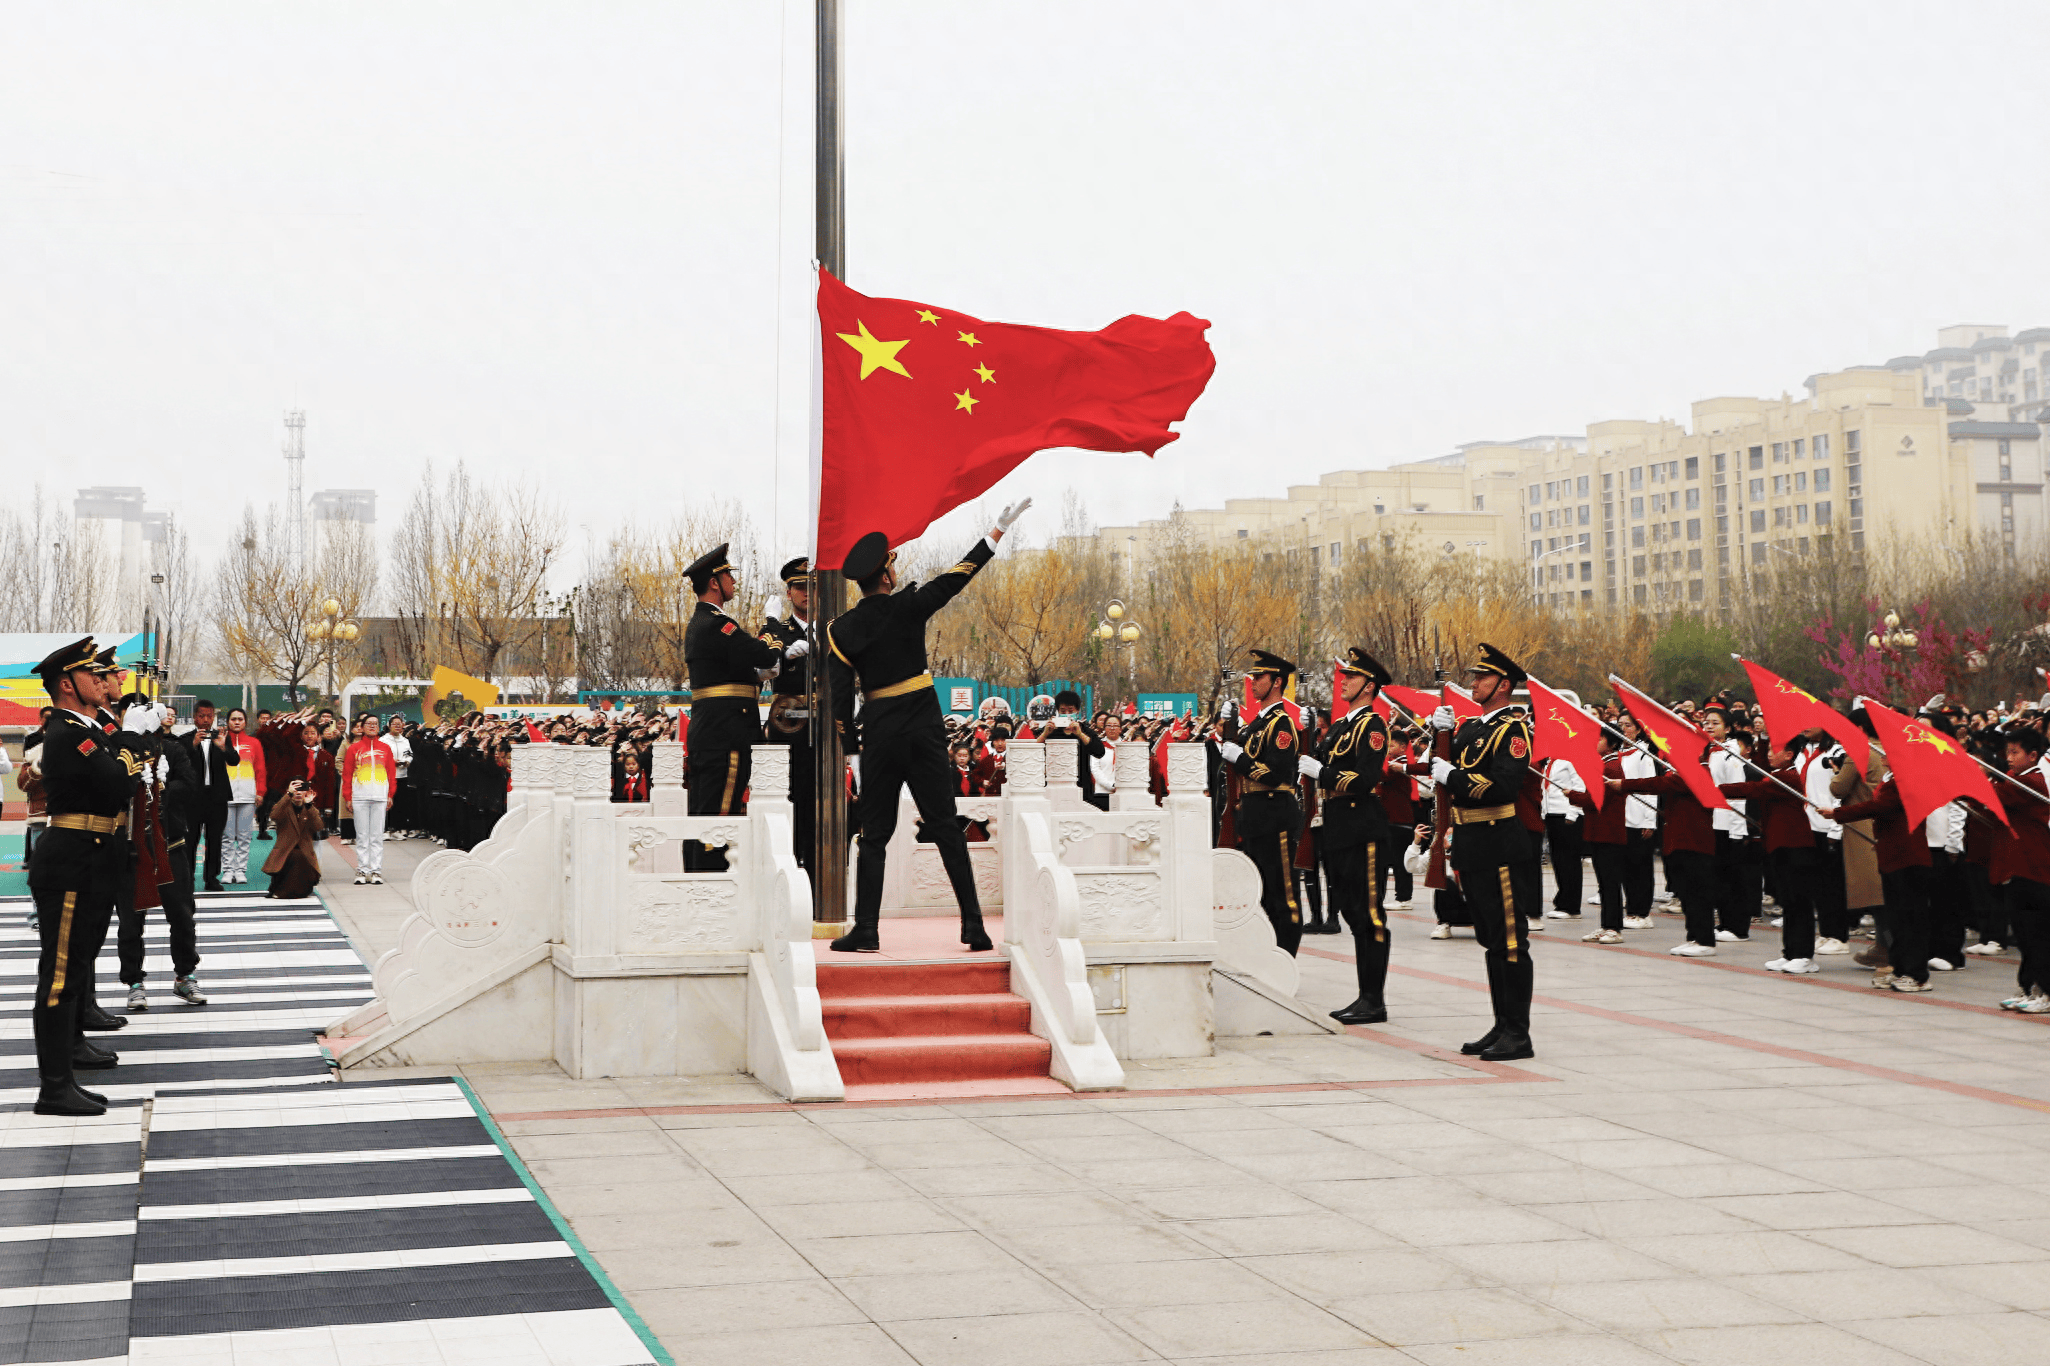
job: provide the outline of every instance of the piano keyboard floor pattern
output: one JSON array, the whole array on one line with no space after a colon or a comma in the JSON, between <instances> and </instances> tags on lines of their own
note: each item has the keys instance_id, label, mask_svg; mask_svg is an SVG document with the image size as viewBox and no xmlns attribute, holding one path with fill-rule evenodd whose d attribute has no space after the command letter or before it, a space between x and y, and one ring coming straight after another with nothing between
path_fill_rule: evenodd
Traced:
<instances>
[{"instance_id":1,"label":"piano keyboard floor pattern","mask_svg":"<svg viewBox=\"0 0 2050 1366\"><path fill-rule=\"evenodd\" d=\"M36 1117L30 1015L35 939L25 928L26 900L0 901L0 1209L0 1366L18 1362L177 1363L181 1366L350 1365L411 1366L488 1359L514 1366L639 1366L669 1359L647 1343L513 1164L461 1085L444 1079L334 1083L311 1033L370 996L368 971L319 901L278 902L229 893L199 899L200 979L213 1004L189 1008L170 994L168 944L160 916L150 916L145 942L153 1008L104 1041L122 1054L120 1067L84 1079L114 1102L106 1117L82 1122ZM121 1006L112 935L99 963L103 1004ZM151 1100L147 1169L138 1172L143 1099Z\"/></svg>"}]
</instances>

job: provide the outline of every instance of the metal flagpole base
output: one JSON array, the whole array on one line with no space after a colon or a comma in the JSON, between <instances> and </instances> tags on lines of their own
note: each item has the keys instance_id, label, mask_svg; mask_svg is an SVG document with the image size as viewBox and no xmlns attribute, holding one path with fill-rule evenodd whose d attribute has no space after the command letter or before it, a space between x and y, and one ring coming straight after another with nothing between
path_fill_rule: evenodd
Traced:
<instances>
[{"instance_id":1,"label":"metal flagpole base","mask_svg":"<svg viewBox=\"0 0 2050 1366\"><path fill-rule=\"evenodd\" d=\"M827 922L814 920L812 928L812 939L817 940L823 939L827 940L836 939L850 932L852 928L852 921Z\"/></svg>"}]
</instances>

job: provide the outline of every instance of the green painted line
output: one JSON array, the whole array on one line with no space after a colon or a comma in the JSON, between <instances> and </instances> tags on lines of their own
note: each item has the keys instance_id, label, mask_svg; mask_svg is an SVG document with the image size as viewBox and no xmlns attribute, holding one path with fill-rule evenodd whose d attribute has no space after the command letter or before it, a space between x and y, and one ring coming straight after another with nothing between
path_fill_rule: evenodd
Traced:
<instances>
[{"instance_id":1,"label":"green painted line","mask_svg":"<svg viewBox=\"0 0 2050 1366\"><path fill-rule=\"evenodd\" d=\"M660 1366L675 1366L674 1360L581 1241L566 1218L557 1210L510 1144L466 1079L458 1076L451 1078L461 1089L505 1158L616 1309L633 1329Z\"/></svg>"}]
</instances>

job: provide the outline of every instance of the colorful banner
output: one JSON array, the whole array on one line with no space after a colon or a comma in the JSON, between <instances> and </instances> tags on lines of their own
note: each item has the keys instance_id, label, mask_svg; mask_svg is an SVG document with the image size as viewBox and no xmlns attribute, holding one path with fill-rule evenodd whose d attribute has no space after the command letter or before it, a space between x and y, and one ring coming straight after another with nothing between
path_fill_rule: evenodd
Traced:
<instances>
[{"instance_id":1,"label":"colorful banner","mask_svg":"<svg viewBox=\"0 0 2050 1366\"><path fill-rule=\"evenodd\" d=\"M482 710L497 704L500 690L492 684L438 665L433 671L431 686L422 694L421 703L423 718L441 718L440 705L450 697L460 695L463 702L459 715Z\"/></svg>"}]
</instances>

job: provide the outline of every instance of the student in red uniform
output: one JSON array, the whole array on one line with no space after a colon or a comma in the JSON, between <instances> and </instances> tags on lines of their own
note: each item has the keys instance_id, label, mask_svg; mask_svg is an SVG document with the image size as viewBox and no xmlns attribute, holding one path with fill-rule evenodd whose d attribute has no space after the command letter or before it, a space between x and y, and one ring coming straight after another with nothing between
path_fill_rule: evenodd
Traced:
<instances>
[{"instance_id":1,"label":"student in red uniform","mask_svg":"<svg viewBox=\"0 0 2050 1366\"><path fill-rule=\"evenodd\" d=\"M1994 885L2006 885L2009 934L2020 955L2017 995L2000 1002L2003 1008L2031 1014L2050 1014L2050 824L2045 824L2050 805L2024 798L2007 804L2013 835L1996 827L1991 836L1992 856L1988 874ZM2010 776L2036 792L2050 794L2039 761L2049 743L2042 732L2018 727L2006 732L2005 757Z\"/></svg>"},{"instance_id":2,"label":"student in red uniform","mask_svg":"<svg viewBox=\"0 0 2050 1366\"><path fill-rule=\"evenodd\" d=\"M379 736L379 716L367 712L356 720L356 736L342 757L340 767L341 801L349 806L354 823L357 860L356 885L382 885L381 863L388 806L397 786L397 764L390 748Z\"/></svg>"},{"instance_id":3,"label":"student in red uniform","mask_svg":"<svg viewBox=\"0 0 2050 1366\"><path fill-rule=\"evenodd\" d=\"M1826 819L1839 822L1872 820L1885 903L1879 918L1882 933L1889 938L1889 966L1876 970L1871 986L1907 993L1929 991L1929 924L1928 891L1933 861L1923 825L1908 825L1896 780L1890 776L1869 800L1819 812Z\"/></svg>"},{"instance_id":4,"label":"student in red uniform","mask_svg":"<svg viewBox=\"0 0 2050 1366\"><path fill-rule=\"evenodd\" d=\"M1684 915L1688 940L1668 951L1678 956L1716 956L1714 832L1709 809L1700 802L1678 775L1668 768L1649 778L1606 779L1611 791L1658 796L1663 829L1662 850L1668 874L1667 886L1679 895ZM1650 748L1654 743L1648 735L1640 742Z\"/></svg>"},{"instance_id":5,"label":"student in red uniform","mask_svg":"<svg viewBox=\"0 0 2050 1366\"><path fill-rule=\"evenodd\" d=\"M1815 960L1816 905L1815 888L1820 861L1804 801L1786 789L1804 790L1796 754L1780 749L1768 754L1768 777L1718 784L1723 796L1757 803L1747 810L1762 817L1766 858L1773 877L1776 899L1782 915L1782 956L1763 965L1769 970L1800 975L1819 971Z\"/></svg>"},{"instance_id":6,"label":"student in red uniform","mask_svg":"<svg viewBox=\"0 0 2050 1366\"><path fill-rule=\"evenodd\" d=\"M1627 801L1620 796L1610 796L1598 810L1586 790L1568 792L1568 799L1583 811L1581 838L1592 861L1600 904L1600 927L1582 937L1585 942L1616 944L1623 942L1625 898L1626 824ZM1626 776L1615 733L1605 727L1597 731L1597 742L1603 763L1603 780L1621 781Z\"/></svg>"}]
</instances>

